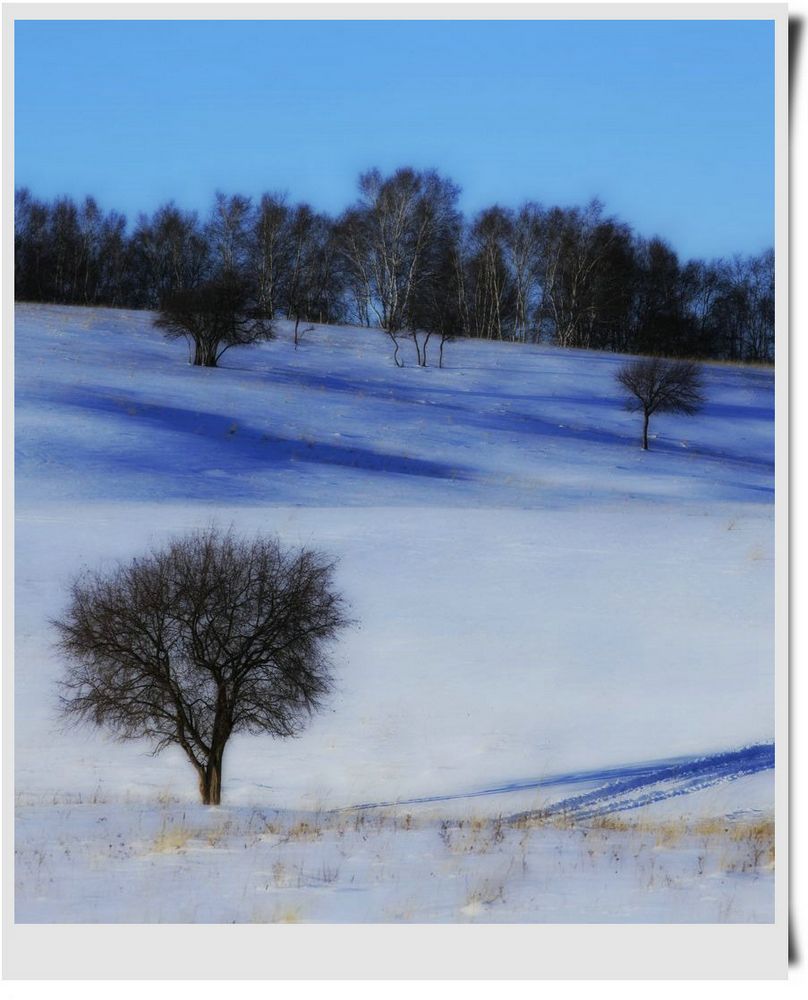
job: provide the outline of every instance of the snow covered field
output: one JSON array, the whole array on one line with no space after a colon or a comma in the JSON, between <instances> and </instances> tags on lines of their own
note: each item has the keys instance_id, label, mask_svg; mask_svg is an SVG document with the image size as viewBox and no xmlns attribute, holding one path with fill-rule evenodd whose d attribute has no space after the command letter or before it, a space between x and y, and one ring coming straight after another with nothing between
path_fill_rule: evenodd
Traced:
<instances>
[{"instance_id":1,"label":"snow covered field","mask_svg":"<svg viewBox=\"0 0 808 1000\"><path fill-rule=\"evenodd\" d=\"M17 835L26 845L17 862L17 920L83 922L372 922L419 921L577 922L652 921L670 922L771 921L772 824L765 819L632 822L618 816L586 825L516 822L482 816L440 820L410 811L280 814L261 808L207 808L191 804L144 807L87 803L21 809Z\"/></svg>"},{"instance_id":2,"label":"snow covered field","mask_svg":"<svg viewBox=\"0 0 808 1000\"><path fill-rule=\"evenodd\" d=\"M540 779L738 749L773 738L773 372L764 369L706 366L707 407L695 418L656 416L651 422L651 452L639 450L639 418L622 410L613 374L624 360L614 355L463 341L446 347L446 369L395 368L382 333L352 328L315 328L295 352L285 323L274 343L227 353L219 370L189 368L180 345L164 343L147 313L21 305L16 321L16 675L17 919L38 921L265 920L771 920L773 901L770 768L635 809L628 791L618 812L591 819L535 817L568 788L551 791ZM150 758L147 745L115 744L101 733L63 729L56 716L56 682L61 670L48 621L63 609L66 585L80 569L111 567L180 532L212 523L321 548L339 557L337 577L359 624L344 636L336 652L337 688L326 711L294 742L234 736L225 758L223 806L215 811L197 806L194 775L179 754ZM349 809L358 804L451 796L517 784L501 794L371 810Z\"/></svg>"}]
</instances>

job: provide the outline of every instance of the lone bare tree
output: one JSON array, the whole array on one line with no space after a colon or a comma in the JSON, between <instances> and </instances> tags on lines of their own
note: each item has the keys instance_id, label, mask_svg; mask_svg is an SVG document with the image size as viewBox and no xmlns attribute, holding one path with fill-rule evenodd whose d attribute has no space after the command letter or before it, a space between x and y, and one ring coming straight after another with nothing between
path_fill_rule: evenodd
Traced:
<instances>
[{"instance_id":1,"label":"lone bare tree","mask_svg":"<svg viewBox=\"0 0 808 1000\"><path fill-rule=\"evenodd\" d=\"M202 284L197 287L178 290L164 296L155 326L164 330L167 340L184 339L188 343L190 360L194 366L216 367L223 354L232 347L248 345L271 339L274 335L271 323L264 309L254 303L247 284L234 276L225 276Z\"/></svg>"},{"instance_id":2,"label":"lone bare tree","mask_svg":"<svg viewBox=\"0 0 808 1000\"><path fill-rule=\"evenodd\" d=\"M348 623L345 601L334 587L332 562L314 550L287 551L272 537L244 540L212 528L172 540L169 545L108 574L85 574L73 583L70 604L62 618L53 622L59 634L58 647L68 660L68 669L61 685L61 705L66 717L109 729L120 739L149 739L155 755L169 745L180 746L197 772L202 803L216 805L221 799L223 754L230 735L239 731L283 737L295 736L331 688L328 646Z\"/></svg>"},{"instance_id":3,"label":"lone bare tree","mask_svg":"<svg viewBox=\"0 0 808 1000\"><path fill-rule=\"evenodd\" d=\"M650 418L655 412L668 412L691 415L696 413L705 403L700 367L692 362L674 361L653 357L636 360L625 365L616 374L617 382L628 392L624 407L631 412L643 411L643 428L642 449L648 450L648 430Z\"/></svg>"}]
</instances>

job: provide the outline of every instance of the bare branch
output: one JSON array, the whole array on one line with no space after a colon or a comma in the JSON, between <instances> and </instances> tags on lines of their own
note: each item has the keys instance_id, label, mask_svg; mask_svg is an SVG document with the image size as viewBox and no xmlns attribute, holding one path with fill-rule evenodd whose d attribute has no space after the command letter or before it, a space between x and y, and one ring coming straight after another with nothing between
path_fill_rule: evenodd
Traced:
<instances>
[{"instance_id":1,"label":"bare branch","mask_svg":"<svg viewBox=\"0 0 808 1000\"><path fill-rule=\"evenodd\" d=\"M62 710L67 717L109 729L120 739L150 739L156 752L173 743L181 747L200 775L203 801L219 801L223 749L232 732L268 733L280 737L295 735L328 694L332 681L328 649L339 632L350 623L344 600L333 585L334 564L317 551L286 551L277 540L261 537L248 541L211 529L175 539L168 546L107 575L89 574L75 581L65 616L53 623L59 635L58 647L69 662L62 684Z\"/></svg>"},{"instance_id":2,"label":"bare branch","mask_svg":"<svg viewBox=\"0 0 808 1000\"><path fill-rule=\"evenodd\" d=\"M699 366L692 362L674 361L654 357L640 359L626 364L617 372L616 379L626 391L625 408L632 412L640 411L644 414L643 450L648 449L648 424L651 416L656 412L668 412L691 415L699 411L705 402L701 372Z\"/></svg>"}]
</instances>

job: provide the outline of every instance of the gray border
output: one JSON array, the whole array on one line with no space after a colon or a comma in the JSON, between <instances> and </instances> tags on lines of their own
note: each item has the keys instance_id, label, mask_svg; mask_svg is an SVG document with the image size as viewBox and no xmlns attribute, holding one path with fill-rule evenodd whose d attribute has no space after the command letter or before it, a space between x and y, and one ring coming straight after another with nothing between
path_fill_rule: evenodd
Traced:
<instances>
[{"instance_id":1,"label":"gray border","mask_svg":"<svg viewBox=\"0 0 808 1000\"><path fill-rule=\"evenodd\" d=\"M771 19L775 21L776 75L776 198L775 229L777 309L775 554L776 558L776 737L779 750L776 780L777 858L774 924L759 925L294 925L14 925L13 915L13 787L13 519L13 336L3 337L3 445L4 471L2 522L4 544L3 601L3 833L4 837L3 972L8 979L285 979L498 979L565 978L588 979L769 979L786 977L788 914L787 826L788 666L788 260L787 9L783 4L553 5L475 4L317 4L293 5L233 4L41 4L3 5L3 317L5 331L13 331L13 78L13 24L17 19L495 19ZM204 972L199 972L199 954L205 954ZM586 954L586 969L577 963Z\"/></svg>"}]
</instances>

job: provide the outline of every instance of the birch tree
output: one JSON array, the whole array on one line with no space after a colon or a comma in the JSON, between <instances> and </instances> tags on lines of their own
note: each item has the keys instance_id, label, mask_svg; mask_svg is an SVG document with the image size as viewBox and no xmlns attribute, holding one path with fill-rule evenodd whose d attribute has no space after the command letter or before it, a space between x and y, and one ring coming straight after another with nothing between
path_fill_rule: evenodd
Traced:
<instances>
[{"instance_id":1,"label":"birch tree","mask_svg":"<svg viewBox=\"0 0 808 1000\"><path fill-rule=\"evenodd\" d=\"M380 327L390 338L394 348L393 360L398 367L404 366L400 356L400 338L406 336L414 305L420 289L428 279L434 265L430 250L458 225L457 201L459 188L432 170L419 172L409 168L402 168L386 178L375 168L359 177L360 198L355 207L343 217L339 230L341 251L351 272L361 305L374 315Z\"/></svg>"}]
</instances>

